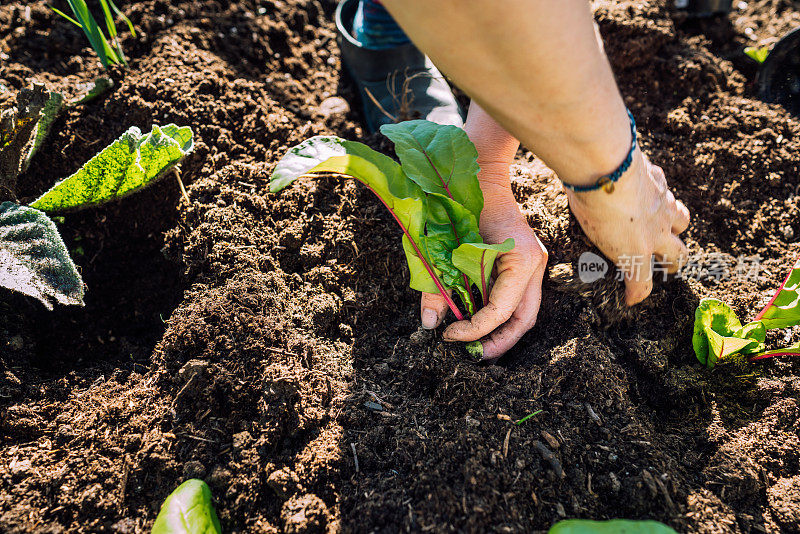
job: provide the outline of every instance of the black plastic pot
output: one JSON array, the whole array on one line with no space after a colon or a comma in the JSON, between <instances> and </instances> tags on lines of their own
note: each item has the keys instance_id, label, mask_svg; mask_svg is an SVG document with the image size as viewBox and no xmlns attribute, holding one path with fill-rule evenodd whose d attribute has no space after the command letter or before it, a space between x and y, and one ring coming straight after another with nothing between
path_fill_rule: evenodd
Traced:
<instances>
[{"instance_id":1,"label":"black plastic pot","mask_svg":"<svg viewBox=\"0 0 800 534\"><path fill-rule=\"evenodd\" d=\"M759 98L767 102L777 103L781 104L794 115L800 115L800 28L796 28L783 37L772 49L764 62L760 67L756 80Z\"/></svg>"},{"instance_id":2,"label":"black plastic pot","mask_svg":"<svg viewBox=\"0 0 800 534\"><path fill-rule=\"evenodd\" d=\"M673 5L675 9L686 11L690 15L699 17L708 16L721 13L727 13L731 11L733 0L673 0Z\"/></svg>"}]
</instances>

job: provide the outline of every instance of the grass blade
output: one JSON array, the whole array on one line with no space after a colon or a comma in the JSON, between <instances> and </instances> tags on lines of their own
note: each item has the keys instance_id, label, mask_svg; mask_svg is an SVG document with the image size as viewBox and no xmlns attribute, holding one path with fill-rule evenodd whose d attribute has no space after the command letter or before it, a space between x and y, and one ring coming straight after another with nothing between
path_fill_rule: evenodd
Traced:
<instances>
[{"instance_id":1,"label":"grass blade","mask_svg":"<svg viewBox=\"0 0 800 534\"><path fill-rule=\"evenodd\" d=\"M54 12L72 23L82 29L83 28L81 24L73 18L69 16L60 10L54 7L50 6L47 6Z\"/></svg>"},{"instance_id":2,"label":"grass blade","mask_svg":"<svg viewBox=\"0 0 800 534\"><path fill-rule=\"evenodd\" d=\"M132 23L129 19L115 4L112 0L108 0L108 4L110 5L112 10L125 22L132 36L136 38L136 33L134 27Z\"/></svg>"}]
</instances>

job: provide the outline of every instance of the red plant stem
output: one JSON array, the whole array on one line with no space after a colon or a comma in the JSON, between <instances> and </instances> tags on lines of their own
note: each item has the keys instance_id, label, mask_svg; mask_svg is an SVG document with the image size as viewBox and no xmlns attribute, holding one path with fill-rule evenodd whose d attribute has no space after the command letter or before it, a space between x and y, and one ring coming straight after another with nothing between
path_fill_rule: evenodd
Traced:
<instances>
[{"instance_id":1,"label":"red plant stem","mask_svg":"<svg viewBox=\"0 0 800 534\"><path fill-rule=\"evenodd\" d=\"M780 287L776 292L768 303L757 315L753 321L758 321L762 319L767 310L772 306L779 295L783 290L791 275L794 269L791 269L783 282Z\"/></svg>"},{"instance_id":2,"label":"red plant stem","mask_svg":"<svg viewBox=\"0 0 800 534\"><path fill-rule=\"evenodd\" d=\"M795 356L799 356L800 352L794 351L796 352L788 351L784 352L780 352L758 355L747 359L750 363L759 360L766 359L778 356L788 356L786 355Z\"/></svg>"},{"instance_id":3,"label":"red plant stem","mask_svg":"<svg viewBox=\"0 0 800 534\"><path fill-rule=\"evenodd\" d=\"M359 180L362 183L381 201L403 230L409 241L437 287L441 294L456 317L457 320L464 320L464 317L448 294L420 251L416 243L405 226L400 220L394 212L388 205L375 191L369 184Z\"/></svg>"},{"instance_id":4,"label":"red plant stem","mask_svg":"<svg viewBox=\"0 0 800 534\"><path fill-rule=\"evenodd\" d=\"M484 249L482 253L481 260L481 279L483 299L483 303L484 307L488 305L489 301L489 297L486 280L485 273L485 259L486 249Z\"/></svg>"},{"instance_id":5,"label":"red plant stem","mask_svg":"<svg viewBox=\"0 0 800 534\"><path fill-rule=\"evenodd\" d=\"M448 184L442 177L438 170L428 155L427 151L422 146L415 138L420 150L423 154L439 179L447 195L451 200L455 200L449 189ZM476 311L476 305L468 278L466 274L462 273L463 280L472 305L472 309ZM457 245L460 245L460 239L456 230L455 225L451 220L451 227L456 239Z\"/></svg>"}]
</instances>

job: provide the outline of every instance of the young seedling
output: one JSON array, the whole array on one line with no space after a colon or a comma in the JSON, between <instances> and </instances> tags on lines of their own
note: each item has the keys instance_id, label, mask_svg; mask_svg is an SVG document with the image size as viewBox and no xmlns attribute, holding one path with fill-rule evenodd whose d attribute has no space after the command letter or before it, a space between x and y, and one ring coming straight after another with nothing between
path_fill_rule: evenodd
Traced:
<instances>
[{"instance_id":1,"label":"young seedling","mask_svg":"<svg viewBox=\"0 0 800 534\"><path fill-rule=\"evenodd\" d=\"M53 222L46 214L78 210L115 200L152 184L174 167L193 149L192 129L171 124L163 127L153 126L151 133L144 134L136 127L131 128L72 175L54 186L27 207L11 201L0 202L0 285L38 299L49 309L53 308L52 300L62 304L82 305L84 292L82 281ZM4 110L0 117L0 199L16 199L16 184L20 173L42 141L40 134L44 123L52 124L52 117L44 112L55 97L39 88L32 91L20 91L15 109Z\"/></svg>"},{"instance_id":2,"label":"young seedling","mask_svg":"<svg viewBox=\"0 0 800 534\"><path fill-rule=\"evenodd\" d=\"M744 48L744 53L749 57L758 63L762 65L768 56L770 51L770 47L755 47L749 46Z\"/></svg>"},{"instance_id":3,"label":"young seedling","mask_svg":"<svg viewBox=\"0 0 800 534\"><path fill-rule=\"evenodd\" d=\"M478 181L477 151L463 130L454 126L443 126L428 121L416 120L381 126L381 132L393 142L401 164L363 144L331 136L314 137L291 149L278 163L271 178L271 192L278 192L301 176L322 173L351 177L366 185L387 208L403 232L402 244L410 274L410 287L419 291L441 294L458 321L465 317L450 295L450 290L458 295L469 315L478 310L472 292L472 286L477 285L485 304L488 298L488 286L495 259L499 253L510 251L514 246L513 238L499 244L484 244L479 232L478 222L483 206L483 197ZM472 342L467 348L477 357L482 355L481 342Z\"/></svg>"},{"instance_id":4,"label":"young seedling","mask_svg":"<svg viewBox=\"0 0 800 534\"><path fill-rule=\"evenodd\" d=\"M71 17L55 7L49 6L54 12L82 29L105 69L111 65L122 64L127 65L119 40L115 22L111 10L118 16L123 19L132 35L137 36L131 22L117 7L112 0L100 0L106 29L108 33L108 38L104 33L89 10L85 0L66 0L75 18ZM109 41L113 41L113 45Z\"/></svg>"},{"instance_id":5,"label":"young seedling","mask_svg":"<svg viewBox=\"0 0 800 534\"><path fill-rule=\"evenodd\" d=\"M743 326L731 308L725 303L715 299L703 299L696 310L693 343L696 356L700 362L711 368L719 362L730 359L738 354L750 355L749 362L781 355L800 355L800 343L783 349L764 351L764 343L767 330L791 327L800 324L800 261L799 259L781 286L767 305L758 313L753 322Z\"/></svg>"},{"instance_id":6,"label":"young seedling","mask_svg":"<svg viewBox=\"0 0 800 534\"><path fill-rule=\"evenodd\" d=\"M210 489L204 481L197 479L190 479L182 484L170 494L164 502L154 523L151 534L221 534L221 526L212 502L212 497Z\"/></svg>"}]
</instances>

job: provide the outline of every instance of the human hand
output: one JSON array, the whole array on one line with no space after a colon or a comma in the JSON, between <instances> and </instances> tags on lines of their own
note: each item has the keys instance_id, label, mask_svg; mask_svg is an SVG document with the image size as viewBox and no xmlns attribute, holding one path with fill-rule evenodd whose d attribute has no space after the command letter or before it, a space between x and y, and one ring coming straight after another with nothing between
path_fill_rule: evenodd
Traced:
<instances>
[{"instance_id":1,"label":"human hand","mask_svg":"<svg viewBox=\"0 0 800 534\"><path fill-rule=\"evenodd\" d=\"M497 358L507 351L535 324L540 306L542 281L547 261L547 252L520 210L509 187L501 185L486 185L486 171L482 170L485 204L480 223L481 235L487 243L501 243L511 236L515 241L515 248L508 252L499 254L495 263L494 282L489 295L488 304L476 312L471 319L457 322L448 326L443 335L445 341L458 341L467 342L482 339L484 361ZM441 322L448 309L442 295L423 293L421 303L423 327L433 328ZM508 165L497 175L508 181Z\"/></svg>"},{"instance_id":2,"label":"human hand","mask_svg":"<svg viewBox=\"0 0 800 534\"><path fill-rule=\"evenodd\" d=\"M602 190L580 193L567 190L570 208L588 237L607 257L615 263L625 276L625 302L629 306L639 303L649 295L652 289L652 270L651 259L653 255L667 266L667 271L673 273L678 271L688 257L688 249L678 236L688 227L690 215L685 205L676 199L669 189L662 169L649 161L637 148L631 166L616 183L613 193L609 194Z\"/></svg>"}]
</instances>

